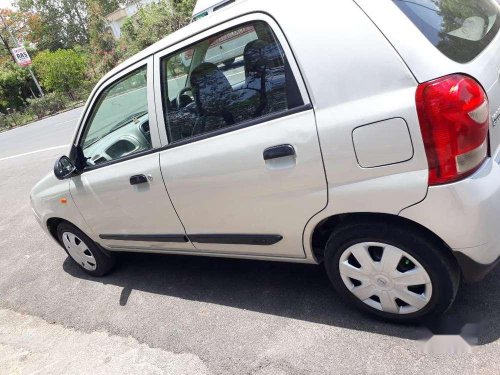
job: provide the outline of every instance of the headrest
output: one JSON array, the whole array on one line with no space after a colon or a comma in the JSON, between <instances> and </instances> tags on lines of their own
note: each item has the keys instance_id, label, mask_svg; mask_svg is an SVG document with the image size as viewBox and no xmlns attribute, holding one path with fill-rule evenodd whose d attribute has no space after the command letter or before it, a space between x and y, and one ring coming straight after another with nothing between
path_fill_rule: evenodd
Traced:
<instances>
[{"instance_id":1,"label":"headrest","mask_svg":"<svg viewBox=\"0 0 500 375\"><path fill-rule=\"evenodd\" d=\"M271 50L272 48L271 44L258 39L248 43L245 47L244 52L245 70L246 76L250 73L264 73L266 68L270 66L273 58Z\"/></svg>"},{"instance_id":2,"label":"headrest","mask_svg":"<svg viewBox=\"0 0 500 375\"><path fill-rule=\"evenodd\" d=\"M215 64L209 63L202 63L194 69L191 75L190 81L196 101L201 110L207 114L212 115L220 115L224 110L228 106L232 92L232 87L223 73Z\"/></svg>"}]
</instances>

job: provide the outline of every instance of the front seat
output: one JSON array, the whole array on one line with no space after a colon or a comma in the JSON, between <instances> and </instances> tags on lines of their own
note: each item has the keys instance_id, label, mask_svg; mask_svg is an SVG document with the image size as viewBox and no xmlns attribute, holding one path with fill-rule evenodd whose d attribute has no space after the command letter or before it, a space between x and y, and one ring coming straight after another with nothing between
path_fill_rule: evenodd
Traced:
<instances>
[{"instance_id":1,"label":"front seat","mask_svg":"<svg viewBox=\"0 0 500 375\"><path fill-rule=\"evenodd\" d=\"M233 95L233 90L228 80L220 69L215 65L211 63L203 63L194 69L191 74L190 81L198 111L199 116L193 129L193 135L201 134L229 126L235 124L235 120L229 109Z\"/></svg>"},{"instance_id":2,"label":"front seat","mask_svg":"<svg viewBox=\"0 0 500 375\"><path fill-rule=\"evenodd\" d=\"M280 49L276 43L271 43L261 40L254 40L246 45L244 52L245 66L245 74L246 78L245 87L259 92L260 96L260 104L256 110L254 117L258 117L270 113L282 111L288 109L287 104L287 97L285 83L285 67L286 63Z\"/></svg>"},{"instance_id":3,"label":"front seat","mask_svg":"<svg viewBox=\"0 0 500 375\"><path fill-rule=\"evenodd\" d=\"M268 104L266 82L266 74L269 64L268 57L266 53L266 47L270 44L258 39L248 43L245 47L244 52L245 84L245 88L257 91L260 97L259 104L255 110L253 117L258 117L262 115Z\"/></svg>"}]
</instances>

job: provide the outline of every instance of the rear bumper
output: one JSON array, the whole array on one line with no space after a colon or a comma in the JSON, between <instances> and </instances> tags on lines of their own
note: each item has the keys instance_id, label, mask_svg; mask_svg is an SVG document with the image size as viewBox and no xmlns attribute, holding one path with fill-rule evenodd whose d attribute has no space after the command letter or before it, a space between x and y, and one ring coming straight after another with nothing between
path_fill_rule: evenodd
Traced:
<instances>
[{"instance_id":1,"label":"rear bumper","mask_svg":"<svg viewBox=\"0 0 500 375\"><path fill-rule=\"evenodd\" d=\"M498 264L500 255L500 150L496 151L495 157L487 160L480 170L468 179L452 184L440 186L430 187L426 198L418 204L402 211L400 215L424 226L440 237L453 251L467 281L479 281Z\"/></svg>"}]
</instances>

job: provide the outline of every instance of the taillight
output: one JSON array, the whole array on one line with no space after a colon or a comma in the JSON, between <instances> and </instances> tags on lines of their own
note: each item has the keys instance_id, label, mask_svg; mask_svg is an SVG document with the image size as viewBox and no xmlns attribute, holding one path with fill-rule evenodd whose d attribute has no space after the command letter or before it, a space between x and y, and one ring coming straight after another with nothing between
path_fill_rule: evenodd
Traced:
<instances>
[{"instance_id":1,"label":"taillight","mask_svg":"<svg viewBox=\"0 0 500 375\"><path fill-rule=\"evenodd\" d=\"M488 153L489 105L487 96L480 84L469 76L456 74L418 85L416 97L418 114L429 166L429 185L438 185L456 181L471 175L482 165Z\"/></svg>"}]
</instances>

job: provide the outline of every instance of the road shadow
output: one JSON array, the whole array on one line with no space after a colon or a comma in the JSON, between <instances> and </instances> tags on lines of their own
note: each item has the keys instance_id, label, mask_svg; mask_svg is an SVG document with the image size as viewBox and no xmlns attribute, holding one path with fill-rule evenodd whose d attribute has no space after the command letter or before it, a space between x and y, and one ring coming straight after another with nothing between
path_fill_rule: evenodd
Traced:
<instances>
[{"instance_id":1,"label":"road shadow","mask_svg":"<svg viewBox=\"0 0 500 375\"><path fill-rule=\"evenodd\" d=\"M63 265L64 271L75 277L96 282L115 285L123 288L118 304L125 307L132 290L137 290L162 295L215 304L350 329L415 340L421 337L422 327L391 324L380 321L343 303L331 287L323 266L187 256L136 254L121 254L116 269L109 275L103 278L92 278L84 273L68 257ZM438 327L444 327L445 332L434 332L444 334L457 334L465 323L481 323L478 333L479 345L495 342L500 336L500 321L497 316L500 309L500 290L497 286L500 274L500 266L482 282L475 285L464 285L453 307L443 318Z\"/></svg>"}]
</instances>

